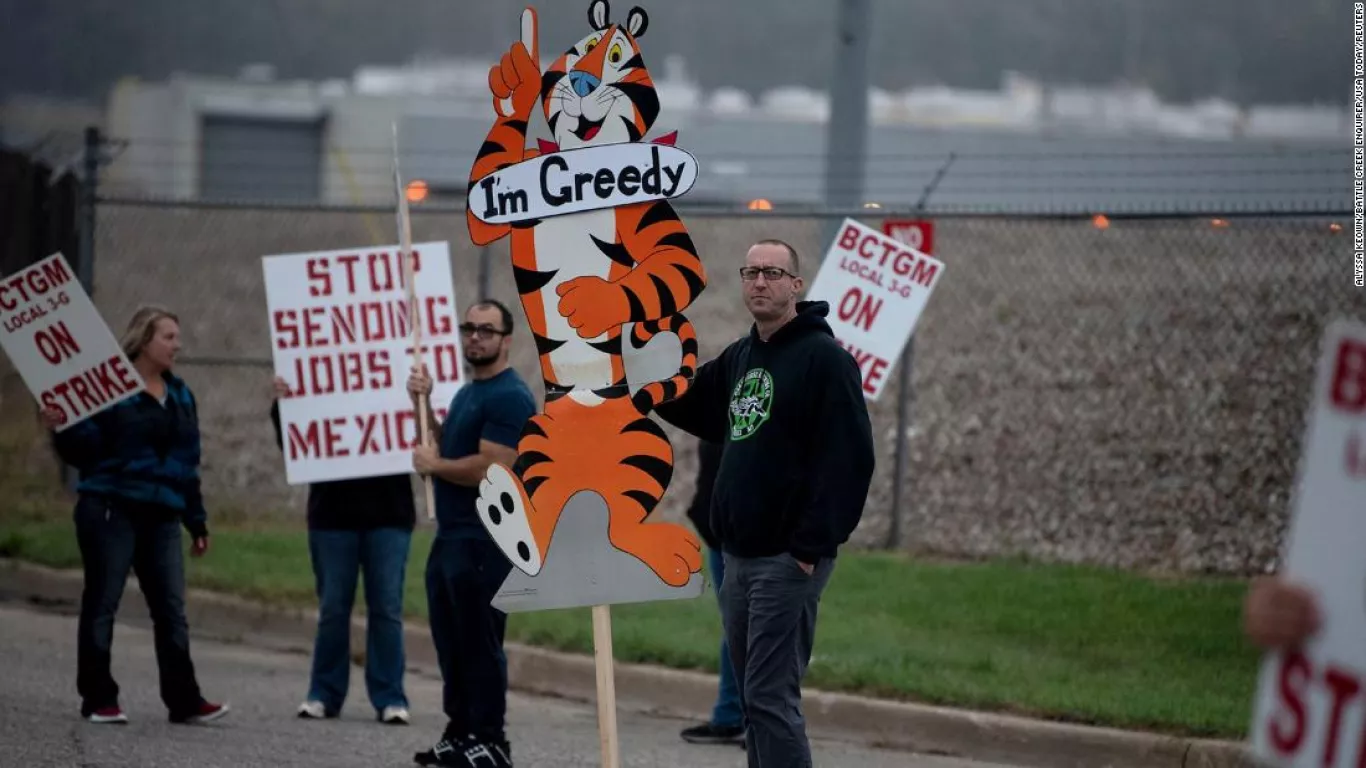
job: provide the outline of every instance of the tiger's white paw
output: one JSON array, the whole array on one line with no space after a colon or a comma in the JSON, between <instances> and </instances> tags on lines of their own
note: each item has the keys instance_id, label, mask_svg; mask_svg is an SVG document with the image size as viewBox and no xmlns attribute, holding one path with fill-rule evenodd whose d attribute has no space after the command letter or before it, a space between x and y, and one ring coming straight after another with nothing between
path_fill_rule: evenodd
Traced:
<instances>
[{"instance_id":1,"label":"tiger's white paw","mask_svg":"<svg viewBox=\"0 0 1366 768\"><path fill-rule=\"evenodd\" d=\"M476 508L481 521L491 537L516 568L531 576L537 576L543 565L542 554L534 539L528 513L532 507L519 480L506 468L499 464L491 464L479 486Z\"/></svg>"}]
</instances>

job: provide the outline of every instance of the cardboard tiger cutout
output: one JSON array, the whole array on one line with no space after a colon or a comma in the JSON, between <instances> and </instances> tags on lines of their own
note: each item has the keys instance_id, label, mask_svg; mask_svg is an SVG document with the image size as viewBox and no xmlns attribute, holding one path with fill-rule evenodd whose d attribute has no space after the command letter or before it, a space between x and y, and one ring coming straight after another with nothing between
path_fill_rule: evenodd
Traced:
<instances>
[{"instance_id":1,"label":"cardboard tiger cutout","mask_svg":"<svg viewBox=\"0 0 1366 768\"><path fill-rule=\"evenodd\" d=\"M691 324L681 313L706 287L706 275L688 231L667 199L685 192L696 172L695 160L672 146L673 133L655 143L642 141L659 114L660 104L637 42L649 25L645 11L633 7L622 24L611 21L606 0L593 0L587 13L592 30L541 73L535 9L523 11L521 37L488 74L496 119L476 157L470 176L467 219L471 240L482 246L509 236L514 280L537 348L546 394L544 410L529 421L517 445L519 457L513 467L492 464L480 486L477 507L483 524L516 569L534 578L549 559L567 502L582 491L595 491L607 505L610 546L638 559L669 588L701 583L701 546L694 533L681 525L647 520L667 491L673 472L673 450L666 433L648 414L652 408L687 391L697 365L697 341ZM624 342L639 350L660 334L675 334L682 355L671 375L636 387L627 379ZM528 123L539 105L553 139L527 148Z\"/></svg>"}]
</instances>

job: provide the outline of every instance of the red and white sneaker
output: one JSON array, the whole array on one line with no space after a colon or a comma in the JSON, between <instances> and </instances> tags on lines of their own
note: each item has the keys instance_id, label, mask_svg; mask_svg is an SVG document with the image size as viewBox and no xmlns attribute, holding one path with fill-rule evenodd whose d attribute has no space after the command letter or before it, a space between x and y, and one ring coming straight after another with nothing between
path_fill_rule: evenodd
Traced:
<instances>
[{"instance_id":1,"label":"red and white sneaker","mask_svg":"<svg viewBox=\"0 0 1366 768\"><path fill-rule=\"evenodd\" d=\"M87 720L92 723L111 724L124 724L128 723L128 719L119 706L113 706L97 709L86 716Z\"/></svg>"},{"instance_id":2,"label":"red and white sneaker","mask_svg":"<svg viewBox=\"0 0 1366 768\"><path fill-rule=\"evenodd\" d=\"M202 724L221 718L229 712L230 708L228 704L216 704L205 701L200 704L197 710L187 715L174 715L169 718L172 723Z\"/></svg>"}]
</instances>

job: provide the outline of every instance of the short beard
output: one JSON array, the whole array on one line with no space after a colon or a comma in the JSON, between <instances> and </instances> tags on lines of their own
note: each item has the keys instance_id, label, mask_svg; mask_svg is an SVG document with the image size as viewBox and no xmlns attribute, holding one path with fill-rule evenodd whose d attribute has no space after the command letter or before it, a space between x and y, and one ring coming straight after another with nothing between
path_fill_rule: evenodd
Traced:
<instances>
[{"instance_id":1,"label":"short beard","mask_svg":"<svg viewBox=\"0 0 1366 768\"><path fill-rule=\"evenodd\" d=\"M498 354L496 352L483 357L479 357L471 353L466 353L465 357L467 362L471 365L477 368L485 367L496 362L498 358Z\"/></svg>"}]
</instances>

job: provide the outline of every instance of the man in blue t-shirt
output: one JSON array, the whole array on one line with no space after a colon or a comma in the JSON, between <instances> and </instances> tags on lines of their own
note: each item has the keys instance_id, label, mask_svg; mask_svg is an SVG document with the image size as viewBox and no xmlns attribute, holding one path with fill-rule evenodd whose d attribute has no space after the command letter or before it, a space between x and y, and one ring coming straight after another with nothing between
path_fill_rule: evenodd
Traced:
<instances>
[{"instance_id":1,"label":"man in blue t-shirt","mask_svg":"<svg viewBox=\"0 0 1366 768\"><path fill-rule=\"evenodd\" d=\"M416 472L434 477L437 530L425 571L431 633L443 678L443 709L449 721L441 738L431 749L414 755L421 765L489 765L510 768L510 749L505 732L507 674L503 643L507 616L490 604L512 566L481 524L475 506L478 488L490 463L499 462L511 467L517 459L516 446L526 423L535 412L535 399L521 377L508 363L514 318L504 305L490 298L470 307L460 328L464 356L472 369L472 377L453 397L445 423L438 423L428 401L428 417L439 447L417 447L413 462ZM412 374L407 387L414 398L431 393L431 381L424 366Z\"/></svg>"}]
</instances>

